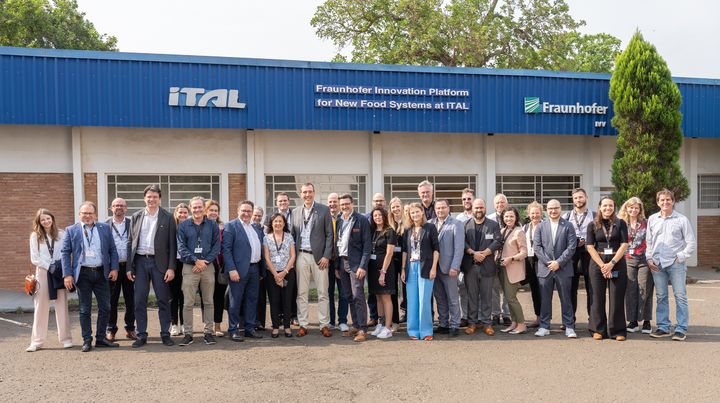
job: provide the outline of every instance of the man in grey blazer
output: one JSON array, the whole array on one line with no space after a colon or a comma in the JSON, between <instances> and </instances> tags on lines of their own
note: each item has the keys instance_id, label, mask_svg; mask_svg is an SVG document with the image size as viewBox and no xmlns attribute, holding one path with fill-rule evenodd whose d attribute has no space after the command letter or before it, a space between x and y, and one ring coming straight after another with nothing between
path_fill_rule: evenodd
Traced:
<instances>
[{"instance_id":1,"label":"man in grey blazer","mask_svg":"<svg viewBox=\"0 0 720 403\"><path fill-rule=\"evenodd\" d=\"M308 297L311 279L315 281L318 295L318 303L317 307L319 323L323 336L330 337L332 333L329 327L328 272L329 264L332 254L333 230L331 214L328 207L315 201L315 189L313 183L307 183L301 186L301 194L304 203L293 210L292 216L293 220L292 231L297 253L296 264L298 291L297 300L298 320L300 328L295 336L302 337L307 334L308 318Z\"/></svg>"},{"instance_id":2,"label":"man in grey blazer","mask_svg":"<svg viewBox=\"0 0 720 403\"><path fill-rule=\"evenodd\" d=\"M157 185L149 185L144 190L144 200L147 207L133 214L131 221L128 243L129 247L127 271L127 278L135 282L135 311L138 339L132 344L132 348L138 348L147 343L147 301L151 282L156 297L159 310L160 332L162 343L167 346L174 345L169 332L171 320L169 305L169 284L175 275L177 253L176 224L172 215L160 206L161 196L161 188Z\"/></svg>"},{"instance_id":3,"label":"man in grey blazer","mask_svg":"<svg viewBox=\"0 0 720 403\"><path fill-rule=\"evenodd\" d=\"M449 202L445 199L436 199L435 204L436 217L429 221L438 228L440 252L437 274L433 289L438 309L439 326L433 331L438 334L449 333L451 337L457 337L459 333L460 318L461 314L459 302L458 277L462 261L465 242L464 224L450 216Z\"/></svg>"},{"instance_id":4,"label":"man in grey blazer","mask_svg":"<svg viewBox=\"0 0 720 403\"><path fill-rule=\"evenodd\" d=\"M540 316L540 327L534 336L543 337L550 334L550 323L552 316L552 302L553 288L557 287L561 304L562 320L565 327L565 335L569 338L577 338L574 328L571 295L571 288L574 272L572 259L575 252L577 240L574 228L569 222L561 217L561 206L558 200L552 199L547 204L548 219L540 223L534 235L533 242L533 249L538 260L537 271L542 301Z\"/></svg>"}]
</instances>

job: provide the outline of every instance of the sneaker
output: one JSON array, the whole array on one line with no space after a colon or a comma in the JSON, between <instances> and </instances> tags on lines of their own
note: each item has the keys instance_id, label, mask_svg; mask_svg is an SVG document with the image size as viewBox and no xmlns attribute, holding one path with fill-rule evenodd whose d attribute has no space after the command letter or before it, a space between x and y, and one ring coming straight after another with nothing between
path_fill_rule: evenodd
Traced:
<instances>
[{"instance_id":1,"label":"sneaker","mask_svg":"<svg viewBox=\"0 0 720 403\"><path fill-rule=\"evenodd\" d=\"M631 333L634 333L640 330L640 328L638 322L634 321L631 321L627 326L626 330Z\"/></svg>"},{"instance_id":2,"label":"sneaker","mask_svg":"<svg viewBox=\"0 0 720 403\"><path fill-rule=\"evenodd\" d=\"M69 349L73 347L73 343L71 342L66 342L68 343L64 343L63 346L64 349Z\"/></svg>"},{"instance_id":3,"label":"sneaker","mask_svg":"<svg viewBox=\"0 0 720 403\"><path fill-rule=\"evenodd\" d=\"M686 334L678 331L677 331L673 334L672 339L672 340L679 341L684 341L686 338Z\"/></svg>"},{"instance_id":4,"label":"sneaker","mask_svg":"<svg viewBox=\"0 0 720 403\"><path fill-rule=\"evenodd\" d=\"M34 352L38 350L39 348L39 346L35 344L32 344L28 346L25 351L28 352Z\"/></svg>"},{"instance_id":5,"label":"sneaker","mask_svg":"<svg viewBox=\"0 0 720 403\"><path fill-rule=\"evenodd\" d=\"M577 337L577 335L573 328L566 328L565 333L566 337L569 338L576 339Z\"/></svg>"},{"instance_id":6,"label":"sneaker","mask_svg":"<svg viewBox=\"0 0 720 403\"><path fill-rule=\"evenodd\" d=\"M340 323L339 328L340 331L343 332L348 332L349 330L349 326L345 323Z\"/></svg>"},{"instance_id":7,"label":"sneaker","mask_svg":"<svg viewBox=\"0 0 720 403\"><path fill-rule=\"evenodd\" d=\"M170 335L173 336L179 336L180 334L179 326L177 325L171 325L170 330Z\"/></svg>"},{"instance_id":8,"label":"sneaker","mask_svg":"<svg viewBox=\"0 0 720 403\"><path fill-rule=\"evenodd\" d=\"M371 334L373 336L377 337L382 331L385 327L381 324L377 324L374 330Z\"/></svg>"},{"instance_id":9,"label":"sneaker","mask_svg":"<svg viewBox=\"0 0 720 403\"><path fill-rule=\"evenodd\" d=\"M192 336L188 334L189 335L185 335L181 342L180 341L179 346L188 346L194 343L193 338Z\"/></svg>"},{"instance_id":10,"label":"sneaker","mask_svg":"<svg viewBox=\"0 0 720 403\"><path fill-rule=\"evenodd\" d=\"M540 327L537 331L536 331L534 335L538 337L544 337L550 335L550 330L545 328Z\"/></svg>"},{"instance_id":11,"label":"sneaker","mask_svg":"<svg viewBox=\"0 0 720 403\"><path fill-rule=\"evenodd\" d=\"M205 333L203 337L203 339L206 345L212 345L216 344L216 341L214 337L211 333Z\"/></svg>"},{"instance_id":12,"label":"sneaker","mask_svg":"<svg viewBox=\"0 0 720 403\"><path fill-rule=\"evenodd\" d=\"M652 332L652 328L650 322L651 321L644 321L643 325L642 326L642 331L640 331L644 334L649 334Z\"/></svg>"},{"instance_id":13,"label":"sneaker","mask_svg":"<svg viewBox=\"0 0 720 403\"><path fill-rule=\"evenodd\" d=\"M393 333L391 330L385 327L383 327L383 328L379 334L376 336L380 339L387 339L392 337Z\"/></svg>"},{"instance_id":14,"label":"sneaker","mask_svg":"<svg viewBox=\"0 0 720 403\"><path fill-rule=\"evenodd\" d=\"M670 333L666 331L662 330L658 328L653 332L650 335L650 337L657 338L669 337L670 335Z\"/></svg>"}]
</instances>

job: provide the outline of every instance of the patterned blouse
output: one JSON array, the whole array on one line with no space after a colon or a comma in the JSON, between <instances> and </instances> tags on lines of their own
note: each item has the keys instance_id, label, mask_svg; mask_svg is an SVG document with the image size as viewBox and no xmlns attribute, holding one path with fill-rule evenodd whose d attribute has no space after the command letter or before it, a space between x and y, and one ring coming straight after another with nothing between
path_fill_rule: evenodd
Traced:
<instances>
[{"instance_id":1,"label":"patterned blouse","mask_svg":"<svg viewBox=\"0 0 720 403\"><path fill-rule=\"evenodd\" d=\"M277 272L283 271L287 265L291 257L291 253L290 248L295 246L292 235L289 232L284 233L282 242L278 245L273 234L266 234L263 240L263 244L268 246L270 260Z\"/></svg>"},{"instance_id":2,"label":"patterned blouse","mask_svg":"<svg viewBox=\"0 0 720 403\"><path fill-rule=\"evenodd\" d=\"M641 220L638 226L635 230L631 229L631 224L627 223L628 231L628 253L626 253L626 258L632 258L640 260L645 260L646 244L647 220Z\"/></svg>"}]
</instances>

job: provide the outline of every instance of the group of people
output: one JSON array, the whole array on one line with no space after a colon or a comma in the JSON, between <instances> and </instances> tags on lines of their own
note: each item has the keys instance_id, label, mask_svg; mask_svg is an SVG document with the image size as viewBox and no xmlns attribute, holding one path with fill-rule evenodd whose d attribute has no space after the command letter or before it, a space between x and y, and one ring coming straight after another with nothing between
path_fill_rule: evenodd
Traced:
<instances>
[{"instance_id":1,"label":"group of people","mask_svg":"<svg viewBox=\"0 0 720 403\"><path fill-rule=\"evenodd\" d=\"M79 208L79 222L60 231L50 210L38 210L30 238L31 257L39 281L29 353L42 347L46 338L50 300L54 300L59 339L65 348L72 347L66 293L77 290L83 353L93 349L91 314L93 293L98 307L94 347L116 347L118 296L125 297L125 332L134 349L147 344L147 308L150 283L157 301L162 345L174 346L173 336L183 336L180 346L193 344L193 311L198 294L202 303L203 341L211 346L222 333L223 311L228 311L228 339L261 338L269 299L272 338L279 337L281 325L285 337L305 337L309 332L309 298L311 281L317 289L317 318L321 335L331 337L334 329L360 343L371 335L383 340L393 336L399 322L407 322L407 335L414 340L432 340L437 333L457 337L462 327L469 336L480 330L490 337L501 324L499 331L518 336L535 327L538 338L550 334L553 292L557 290L562 310L562 328L568 338L577 338L575 328L579 280L582 275L587 293L588 328L594 339L626 340L627 333L641 331L655 337L671 336L668 301L668 282L673 285L677 320L672 340L685 340L688 323L688 308L685 288L686 261L695 249L695 238L688 219L674 210L674 194L664 189L657 193L658 212L646 219L642 202L634 196L617 209L611 197L600 198L597 212L589 211L586 191L577 188L572 192L573 209L563 214L559 200L548 200L543 220L543 206L535 201L526 207L527 223L502 193L493 198L494 213L487 214L485 201L468 188L462 191L463 212L451 217L449 200L435 199L433 185L425 180L418 185L419 202L405 204L397 197L386 204L383 194L374 194L372 210L365 215L356 212L352 195L331 193L325 205L315 200L315 186L308 182L299 188L303 204L291 210L287 193L276 194L276 209L263 220L264 212L250 201L239 202L236 219L223 224L218 203L198 196L176 207L173 215L160 207L161 189L153 184L144 189L145 208L126 218L127 202L119 198L111 202L112 215L105 223L97 222L97 205L86 201ZM516 294L522 284L530 284L535 319L527 322ZM653 287L657 302L657 328L652 332Z\"/></svg>"}]
</instances>

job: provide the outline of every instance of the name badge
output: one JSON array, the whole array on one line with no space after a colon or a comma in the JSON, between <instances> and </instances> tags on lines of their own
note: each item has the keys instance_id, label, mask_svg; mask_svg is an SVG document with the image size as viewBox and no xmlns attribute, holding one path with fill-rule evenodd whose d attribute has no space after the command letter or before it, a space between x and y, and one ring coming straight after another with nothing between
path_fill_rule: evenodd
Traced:
<instances>
[{"instance_id":1,"label":"name badge","mask_svg":"<svg viewBox=\"0 0 720 403\"><path fill-rule=\"evenodd\" d=\"M194 249L194 253L197 254L202 253L203 249L202 247L197 247Z\"/></svg>"},{"instance_id":2,"label":"name badge","mask_svg":"<svg viewBox=\"0 0 720 403\"><path fill-rule=\"evenodd\" d=\"M485 234L485 239L488 240L493 240L495 235L487 233L489 234Z\"/></svg>"},{"instance_id":3,"label":"name badge","mask_svg":"<svg viewBox=\"0 0 720 403\"><path fill-rule=\"evenodd\" d=\"M376 260L377 256L375 254L371 254L370 256L370 260Z\"/></svg>"},{"instance_id":4,"label":"name badge","mask_svg":"<svg viewBox=\"0 0 720 403\"><path fill-rule=\"evenodd\" d=\"M86 250L85 256L88 258L95 258L96 256L94 251L92 250L88 250L87 252Z\"/></svg>"},{"instance_id":5,"label":"name badge","mask_svg":"<svg viewBox=\"0 0 720 403\"><path fill-rule=\"evenodd\" d=\"M401 252L402 250L403 249L399 246L395 246L394 248L394 252Z\"/></svg>"},{"instance_id":6,"label":"name badge","mask_svg":"<svg viewBox=\"0 0 720 403\"><path fill-rule=\"evenodd\" d=\"M635 249L632 248L628 250L628 254L630 255L634 255L635 253Z\"/></svg>"},{"instance_id":7,"label":"name badge","mask_svg":"<svg viewBox=\"0 0 720 403\"><path fill-rule=\"evenodd\" d=\"M604 248L604 254L606 255L610 255L614 254L613 249L611 248Z\"/></svg>"}]
</instances>

